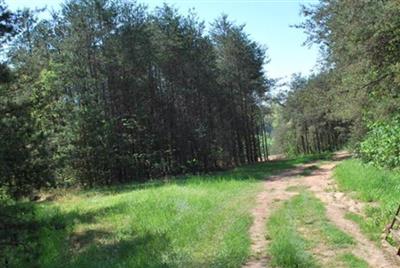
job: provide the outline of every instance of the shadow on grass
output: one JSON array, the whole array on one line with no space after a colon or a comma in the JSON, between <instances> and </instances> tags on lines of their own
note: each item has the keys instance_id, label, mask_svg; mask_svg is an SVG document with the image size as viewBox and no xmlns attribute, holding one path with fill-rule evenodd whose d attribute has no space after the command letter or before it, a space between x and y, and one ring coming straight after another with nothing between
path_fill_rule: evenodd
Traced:
<instances>
[{"instance_id":1,"label":"shadow on grass","mask_svg":"<svg viewBox=\"0 0 400 268\"><path fill-rule=\"evenodd\" d=\"M246 165L227 171L218 173L219 172L207 177L209 178L218 177L227 179L242 180L248 179L263 180L267 179L269 175L270 176L285 170L294 168L298 165L307 163L318 160L326 160L331 159L332 155L333 154L327 153L326 154L310 155L300 156L292 159L276 160Z\"/></svg>"},{"instance_id":2,"label":"shadow on grass","mask_svg":"<svg viewBox=\"0 0 400 268\"><path fill-rule=\"evenodd\" d=\"M130 206L129 202L123 201L112 206L100 209L90 213L84 212L78 212L63 214L64 221L71 225L62 230L53 230L50 241L58 237L64 242L57 247L58 256L49 261L51 265L46 267L105 267L225 267L232 262L232 258L237 257L232 253L211 257L210 256L198 257L194 256L193 253L173 244L167 230L137 230L133 225L131 230L127 229L120 233L101 225L102 221L101 217L97 218L92 214L101 214L107 211L112 211L113 216L120 214L127 214L125 210ZM85 226L89 229L80 230L70 233L65 230L73 230L74 224L79 224L78 220L86 221L91 220L90 224ZM116 219L121 218L117 215Z\"/></svg>"},{"instance_id":3,"label":"shadow on grass","mask_svg":"<svg viewBox=\"0 0 400 268\"><path fill-rule=\"evenodd\" d=\"M80 249L96 241L111 237L115 234L101 228L91 229L76 233L71 233L75 226L79 224L92 225L99 223L104 215L114 214L124 214L128 209L128 203L122 202L110 206L102 207L88 211L80 211L76 210L65 212L56 207L51 207L47 209L40 208L35 202L22 202L5 206L4 204L0 206L0 249L0 267L39 267L44 266L37 263L38 257L47 251L54 251L64 262L69 263L69 259L65 257L67 253L66 248Z\"/></svg>"},{"instance_id":4,"label":"shadow on grass","mask_svg":"<svg viewBox=\"0 0 400 268\"><path fill-rule=\"evenodd\" d=\"M90 230L82 235L86 238L90 237L90 241L85 241L87 247L72 251L72 257L68 264L59 265L63 267L167 267L163 256L165 256L171 248L170 241L164 233L149 233L133 235L131 239L116 239L100 242L103 235L109 236L109 234L102 233L99 237L98 230L94 231Z\"/></svg>"},{"instance_id":5,"label":"shadow on grass","mask_svg":"<svg viewBox=\"0 0 400 268\"><path fill-rule=\"evenodd\" d=\"M213 267L217 266L224 267L226 263L230 263L229 256L225 256L209 260L206 259L200 263L198 260L193 260L190 256L183 252L174 252L171 241L165 233L153 232L154 233L146 232L148 233L132 235L131 239L114 240L108 243L100 243L98 239L91 240L87 247L83 249L74 252L71 259L63 263L58 267L69 267L74 268L85 267ZM92 237L93 232L84 235Z\"/></svg>"},{"instance_id":6,"label":"shadow on grass","mask_svg":"<svg viewBox=\"0 0 400 268\"><path fill-rule=\"evenodd\" d=\"M308 176L312 175L315 170L319 170L320 168L318 166L314 165L307 167L303 169L303 171L298 175L303 176Z\"/></svg>"},{"instance_id":7,"label":"shadow on grass","mask_svg":"<svg viewBox=\"0 0 400 268\"><path fill-rule=\"evenodd\" d=\"M87 212L82 212L76 211L60 214L47 219L47 228L51 228L51 223L57 222L65 224L65 228L58 230L53 228L50 232L44 233L51 239L41 236L41 243L46 243L46 241L53 241L58 237L61 243L56 245L57 256L51 260L50 267L143 267L208 267L215 266L217 262L225 264L230 262L230 254L217 258L206 259L203 263L198 263L198 260L193 260L188 252L175 252L175 248L166 232L158 230L153 231L126 230L122 235L101 225L102 221L101 216L105 213L114 215L126 214L129 207L129 202L122 201L116 204ZM88 229L75 231L71 233L67 230L73 230L75 225L84 222Z\"/></svg>"},{"instance_id":8,"label":"shadow on grass","mask_svg":"<svg viewBox=\"0 0 400 268\"><path fill-rule=\"evenodd\" d=\"M305 155L290 159L276 160L243 165L229 170L221 171L217 171L210 173L205 173L197 175L186 174L162 179L156 179L148 182L140 183L129 183L105 187L98 187L91 190L87 190L83 192L86 195L101 193L102 194L119 194L136 190L155 188L172 184L178 184L180 185L185 184L192 179L213 180L246 180L250 179L255 180L262 180L283 170L294 168L298 165L318 160L332 160L332 153L320 153L322 154Z\"/></svg>"},{"instance_id":9,"label":"shadow on grass","mask_svg":"<svg viewBox=\"0 0 400 268\"><path fill-rule=\"evenodd\" d=\"M112 229L108 230L107 226L102 225L102 215L111 215L125 214L129 206L128 202L121 202L111 206L103 207L88 211L80 211L76 210L68 212L61 211L55 207L45 211L39 211L34 205L22 210L21 205L8 207L6 212L17 213L18 217L13 218L7 226L8 229L1 233L0 242L8 242L7 246L0 244L0 267L7 267L165 267L163 257L167 251L171 249L170 242L164 234L159 232L151 233L141 233L131 230L121 238ZM87 228L81 230L74 227L83 223Z\"/></svg>"}]
</instances>

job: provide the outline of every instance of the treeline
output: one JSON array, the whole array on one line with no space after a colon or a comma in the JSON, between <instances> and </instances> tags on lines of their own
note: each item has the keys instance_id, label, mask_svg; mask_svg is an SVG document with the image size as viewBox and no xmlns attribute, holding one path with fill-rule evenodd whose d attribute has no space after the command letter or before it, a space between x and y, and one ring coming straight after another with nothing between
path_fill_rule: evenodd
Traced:
<instances>
[{"instance_id":1,"label":"treeline","mask_svg":"<svg viewBox=\"0 0 400 268\"><path fill-rule=\"evenodd\" d=\"M345 144L349 137L349 127L352 125L350 121L334 116L335 105L333 93L330 89L332 78L330 73L322 73L305 78L300 75L294 75L289 85L290 90L281 105L276 112L280 114L276 121L277 125L273 132L274 140L274 151L280 150L289 155L320 153L328 151L338 150Z\"/></svg>"},{"instance_id":2,"label":"treeline","mask_svg":"<svg viewBox=\"0 0 400 268\"><path fill-rule=\"evenodd\" d=\"M400 133L399 129L400 95L400 2L396 0L375 1L371 0L362 1L322 0L319 4L302 8L306 21L298 27L306 31L309 37L307 43L320 45L322 61L319 73L307 78L295 75L290 86L291 90L281 108L279 127L274 134L282 149L290 153L304 153L335 149L346 143L366 160L382 166L400 167Z\"/></svg>"},{"instance_id":3,"label":"treeline","mask_svg":"<svg viewBox=\"0 0 400 268\"><path fill-rule=\"evenodd\" d=\"M224 16L214 22L209 34L205 34L205 25L193 14L183 16L166 4L150 13L145 6L130 1L86 0L71 0L64 3L60 11L52 14L51 19L37 19L37 12L26 10L19 13L18 21L3 23L11 26L18 32L8 45L7 63L2 65L0 138L0 187L11 195L17 197L42 187L76 184L87 186L145 180L166 175L211 170L260 161L266 157L265 127L263 123L262 106L271 82L264 76L265 49L250 39L241 26L235 25ZM1 12L8 12L3 2Z\"/></svg>"}]
</instances>

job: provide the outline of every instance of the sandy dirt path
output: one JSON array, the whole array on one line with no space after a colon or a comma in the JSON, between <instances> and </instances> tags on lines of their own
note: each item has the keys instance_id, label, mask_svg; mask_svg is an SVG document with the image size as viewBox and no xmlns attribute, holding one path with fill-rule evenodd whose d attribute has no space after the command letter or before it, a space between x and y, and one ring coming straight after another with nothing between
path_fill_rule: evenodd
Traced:
<instances>
[{"instance_id":1,"label":"sandy dirt path","mask_svg":"<svg viewBox=\"0 0 400 268\"><path fill-rule=\"evenodd\" d=\"M263 184L263 189L258 195L256 199L256 205L252 211L254 220L250 230L250 235L252 242L251 250L252 254L249 260L243 267L268 267L268 257L266 253L266 249L268 241L265 237L266 229L265 231L266 221L273 210L283 201L297 194L296 192L287 191L286 189L291 186L297 186L306 187L318 197L325 205L328 219L339 228L353 237L357 243L351 251L356 256L366 261L371 267L378 268L389 268L400 267L398 258L379 247L373 242L367 239L361 232L357 224L345 218L347 212L361 213L363 207L362 203L353 200L343 193L337 191L335 183L331 178L333 169L338 162L349 155L345 152L340 152L335 155L334 160L320 166L308 176L300 176L305 168L315 165L315 162L302 165L298 167L267 178ZM327 257L334 256L336 252L322 250L318 252L313 252L316 258L322 260Z\"/></svg>"}]
</instances>

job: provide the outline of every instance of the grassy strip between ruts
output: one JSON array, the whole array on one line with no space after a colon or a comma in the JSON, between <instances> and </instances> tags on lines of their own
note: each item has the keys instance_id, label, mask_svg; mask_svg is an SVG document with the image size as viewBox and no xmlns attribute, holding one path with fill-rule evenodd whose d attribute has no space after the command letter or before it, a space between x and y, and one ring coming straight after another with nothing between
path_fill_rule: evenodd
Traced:
<instances>
[{"instance_id":1,"label":"grassy strip between ruts","mask_svg":"<svg viewBox=\"0 0 400 268\"><path fill-rule=\"evenodd\" d=\"M335 170L334 177L338 183L340 191L350 192L354 198L371 203L366 205L363 216L349 212L346 216L360 225L362 231L371 239L375 241L379 241L382 232L393 216L399 204L400 196L400 172L381 169L362 163L360 160L353 159L342 162Z\"/></svg>"},{"instance_id":2,"label":"grassy strip between ruts","mask_svg":"<svg viewBox=\"0 0 400 268\"><path fill-rule=\"evenodd\" d=\"M268 249L268 254L271 258L271 265L275 267L297 268L308 267L352 267L351 263L359 263L359 267L364 267L360 264L366 264L351 254L349 250L355 243L352 237L343 232L327 220L325 213L325 208L321 201L316 198L309 192L300 189L300 193L287 201L271 215L267 223L267 238L271 240ZM317 258L318 254L318 250L327 251L333 251L343 257L337 258Z\"/></svg>"},{"instance_id":3,"label":"grassy strip between ruts","mask_svg":"<svg viewBox=\"0 0 400 268\"><path fill-rule=\"evenodd\" d=\"M21 250L8 250L6 257L11 266L22 267L33 265L39 267L240 267L250 255L250 241L248 230L252 222L250 211L254 204L256 194L261 188L260 180L282 169L293 168L297 165L321 158L320 155L243 166L232 170L197 176L191 175L183 179L175 179L142 184L132 184L81 191L67 191L62 195L58 195L54 201L32 202L25 204L33 206L37 232L23 243L29 243L36 252L33 259L28 256L17 255ZM324 159L330 155L322 155Z\"/></svg>"}]
</instances>

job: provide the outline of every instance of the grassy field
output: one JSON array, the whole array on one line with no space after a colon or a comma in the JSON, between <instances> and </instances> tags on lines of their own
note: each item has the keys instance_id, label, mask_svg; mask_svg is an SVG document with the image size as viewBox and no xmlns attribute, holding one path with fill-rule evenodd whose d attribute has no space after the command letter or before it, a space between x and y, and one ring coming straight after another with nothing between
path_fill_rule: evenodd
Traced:
<instances>
[{"instance_id":1,"label":"grassy field","mask_svg":"<svg viewBox=\"0 0 400 268\"><path fill-rule=\"evenodd\" d=\"M335 170L334 176L339 186L340 190L348 192L355 198L367 202L371 203L365 207L364 215L360 215L352 213L347 214L348 218L358 223L363 231L373 240L378 241L385 227L391 220L399 204L400 196L400 172L392 171L381 169L368 165L362 163L361 161L352 159L353 160L347 160L340 164Z\"/></svg>"},{"instance_id":2,"label":"grassy field","mask_svg":"<svg viewBox=\"0 0 400 268\"><path fill-rule=\"evenodd\" d=\"M299 194L287 201L273 213L267 222L268 237L270 241L268 252L271 257L271 265L274 267L297 268L326 267L367 267L366 263L351 254L349 250L355 243L352 237L340 230L327 220L325 213L325 208L321 201L316 198L309 192L301 188L290 187L286 190L292 191L299 191ZM338 252L337 257L332 259L326 258L322 260L316 258L317 250Z\"/></svg>"},{"instance_id":3,"label":"grassy field","mask_svg":"<svg viewBox=\"0 0 400 268\"><path fill-rule=\"evenodd\" d=\"M34 208L38 229L34 237L38 242L34 248L38 267L222 267L240 267L250 254L250 241L248 230L252 222L250 211L254 204L256 194L260 189L260 180L278 171L320 158L322 156L309 156L293 159L243 166L232 170L205 175L191 176L141 184L131 184L108 188L102 188L85 191L68 191L57 195L53 201L30 203ZM31 260L24 264L25 259L14 255L14 266L24 267L32 265Z\"/></svg>"},{"instance_id":4,"label":"grassy field","mask_svg":"<svg viewBox=\"0 0 400 268\"><path fill-rule=\"evenodd\" d=\"M253 203L253 198L259 185L252 180L209 180L205 181L200 178L191 178L184 183L173 182L162 186L157 186L112 193L94 193L64 197L53 204L42 205L41 217L48 217L49 212L58 210L67 226L68 233L48 232L47 250L40 266L51 267L65 265L69 267L148 267L171 266L237 266L247 258L250 241L246 233L251 221L248 211ZM60 250L67 247L68 251ZM60 234L64 239L59 240Z\"/></svg>"}]
</instances>

